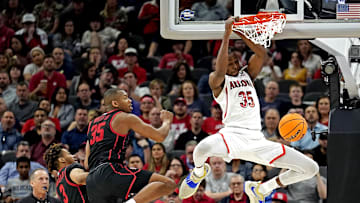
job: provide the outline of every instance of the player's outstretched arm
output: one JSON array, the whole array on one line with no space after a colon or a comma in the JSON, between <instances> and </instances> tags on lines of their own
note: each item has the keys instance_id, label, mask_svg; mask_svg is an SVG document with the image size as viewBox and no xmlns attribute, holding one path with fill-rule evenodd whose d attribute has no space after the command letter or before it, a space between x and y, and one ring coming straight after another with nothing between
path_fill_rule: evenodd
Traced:
<instances>
[{"instance_id":1,"label":"player's outstretched arm","mask_svg":"<svg viewBox=\"0 0 360 203\"><path fill-rule=\"evenodd\" d=\"M132 114L128 114L127 116L128 118L124 121L128 124L129 128L140 134L140 135L151 139L157 142L162 142L168 135L171 125L173 118L173 113L170 112L162 109L160 117L162 121L162 125L161 127L157 129L148 124L144 123L141 119L136 116Z\"/></svg>"},{"instance_id":2,"label":"player's outstretched arm","mask_svg":"<svg viewBox=\"0 0 360 203\"><path fill-rule=\"evenodd\" d=\"M84 167L87 171L88 169L89 171L88 160L90 153L90 145L88 140L86 143L85 154Z\"/></svg>"},{"instance_id":3,"label":"player's outstretched arm","mask_svg":"<svg viewBox=\"0 0 360 203\"><path fill-rule=\"evenodd\" d=\"M86 179L88 175L88 172L87 172L82 169L78 168L73 168L75 169L72 169L70 173L70 177L72 181L79 185L86 185Z\"/></svg>"},{"instance_id":4,"label":"player's outstretched arm","mask_svg":"<svg viewBox=\"0 0 360 203\"><path fill-rule=\"evenodd\" d=\"M240 33L239 32L235 32L236 34L240 36L245 43L254 53L255 54L251 56L248 63L248 72L252 79L253 80L255 79L261 70L265 61L268 59L267 50L261 45L256 44L246 37Z\"/></svg>"},{"instance_id":5,"label":"player's outstretched arm","mask_svg":"<svg viewBox=\"0 0 360 203\"><path fill-rule=\"evenodd\" d=\"M228 54L229 42L230 36L232 32L232 27L234 20L233 18L230 18L225 21L225 30L222 42L217 58L215 71L210 74L209 77L209 85L213 92L220 91L221 91L222 87L222 84L224 80L228 65L228 60L229 55Z\"/></svg>"}]
</instances>

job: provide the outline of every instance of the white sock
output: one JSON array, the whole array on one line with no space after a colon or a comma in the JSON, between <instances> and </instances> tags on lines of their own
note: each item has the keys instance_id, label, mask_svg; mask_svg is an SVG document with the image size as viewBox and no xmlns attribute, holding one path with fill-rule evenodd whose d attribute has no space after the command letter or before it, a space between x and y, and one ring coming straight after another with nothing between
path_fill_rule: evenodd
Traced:
<instances>
[{"instance_id":1,"label":"white sock","mask_svg":"<svg viewBox=\"0 0 360 203\"><path fill-rule=\"evenodd\" d=\"M205 171L204 166L203 164L202 166L198 167L194 167L194 169L193 169L196 176L198 177L202 177L204 174L204 169Z\"/></svg>"},{"instance_id":2,"label":"white sock","mask_svg":"<svg viewBox=\"0 0 360 203\"><path fill-rule=\"evenodd\" d=\"M277 182L276 180L278 177L278 176L273 178L268 181L264 182L265 183L260 184L259 191L260 192L263 194L266 194L280 187Z\"/></svg>"},{"instance_id":3,"label":"white sock","mask_svg":"<svg viewBox=\"0 0 360 203\"><path fill-rule=\"evenodd\" d=\"M132 197L131 199L125 202L126 203L136 203L136 202Z\"/></svg>"}]
</instances>

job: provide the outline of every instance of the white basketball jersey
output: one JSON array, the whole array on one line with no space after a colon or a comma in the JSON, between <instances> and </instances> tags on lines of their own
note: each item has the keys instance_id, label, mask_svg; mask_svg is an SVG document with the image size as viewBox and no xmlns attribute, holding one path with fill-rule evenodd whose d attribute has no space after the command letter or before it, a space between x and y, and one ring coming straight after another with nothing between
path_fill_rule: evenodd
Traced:
<instances>
[{"instance_id":1,"label":"white basketball jersey","mask_svg":"<svg viewBox=\"0 0 360 203\"><path fill-rule=\"evenodd\" d=\"M261 125L260 108L258 99L255 88L250 77L247 72L241 70L237 76L231 76L225 75L224 87L218 97L214 99L219 103L219 104L223 112L222 111L223 122L226 127L236 127L255 130L261 130Z\"/></svg>"}]
</instances>

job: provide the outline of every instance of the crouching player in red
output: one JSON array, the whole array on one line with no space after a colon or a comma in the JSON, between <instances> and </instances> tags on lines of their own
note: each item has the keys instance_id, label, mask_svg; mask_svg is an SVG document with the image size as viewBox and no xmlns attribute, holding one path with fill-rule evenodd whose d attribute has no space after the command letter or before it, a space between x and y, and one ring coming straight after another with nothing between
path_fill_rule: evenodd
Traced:
<instances>
[{"instance_id":1,"label":"crouching player in red","mask_svg":"<svg viewBox=\"0 0 360 203\"><path fill-rule=\"evenodd\" d=\"M56 187L57 193L62 203L89 203L87 196L86 189L86 179L89 173L85 171L84 167L74 161L73 156L65 149L59 144L54 144L48 149L44 155L44 159L48 167L49 172L58 171L58 178L56 183Z\"/></svg>"}]
</instances>

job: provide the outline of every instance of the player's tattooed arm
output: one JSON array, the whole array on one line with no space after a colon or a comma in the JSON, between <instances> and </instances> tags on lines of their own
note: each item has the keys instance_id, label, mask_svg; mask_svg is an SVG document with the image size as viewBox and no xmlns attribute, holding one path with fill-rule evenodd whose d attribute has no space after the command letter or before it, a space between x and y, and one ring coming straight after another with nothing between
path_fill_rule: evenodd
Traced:
<instances>
[{"instance_id":1,"label":"player's tattooed arm","mask_svg":"<svg viewBox=\"0 0 360 203\"><path fill-rule=\"evenodd\" d=\"M75 169L72 169L70 173L70 177L72 181L79 185L86 185L86 179L88 175L88 172L87 172L82 169L78 168L73 168Z\"/></svg>"}]
</instances>

